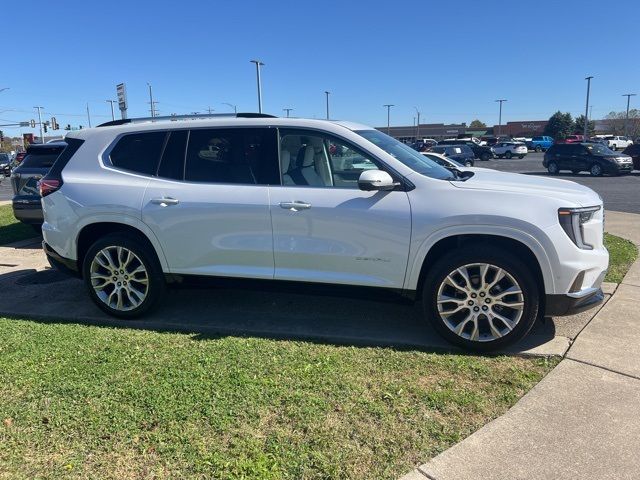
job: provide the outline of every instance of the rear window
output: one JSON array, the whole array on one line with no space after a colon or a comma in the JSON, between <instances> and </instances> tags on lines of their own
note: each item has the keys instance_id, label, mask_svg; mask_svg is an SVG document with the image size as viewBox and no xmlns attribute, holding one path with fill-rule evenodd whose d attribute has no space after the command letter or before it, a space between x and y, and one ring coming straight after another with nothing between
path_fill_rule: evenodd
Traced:
<instances>
[{"instance_id":1,"label":"rear window","mask_svg":"<svg viewBox=\"0 0 640 480\"><path fill-rule=\"evenodd\" d=\"M24 168L50 168L64 149L64 147L57 146L59 147L32 149L28 150L26 155L20 164Z\"/></svg>"},{"instance_id":2,"label":"rear window","mask_svg":"<svg viewBox=\"0 0 640 480\"><path fill-rule=\"evenodd\" d=\"M109 156L112 165L116 167L142 174L151 175L155 175L157 170L160 157L164 144L167 133L163 132L149 132L126 135L121 138L112 150Z\"/></svg>"}]
</instances>

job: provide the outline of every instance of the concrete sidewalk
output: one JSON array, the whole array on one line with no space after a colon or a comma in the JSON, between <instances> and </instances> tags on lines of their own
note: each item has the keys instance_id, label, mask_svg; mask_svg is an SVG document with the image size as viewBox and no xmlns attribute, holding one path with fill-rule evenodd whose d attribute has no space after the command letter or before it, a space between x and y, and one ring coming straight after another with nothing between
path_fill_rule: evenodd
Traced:
<instances>
[{"instance_id":1,"label":"concrete sidewalk","mask_svg":"<svg viewBox=\"0 0 640 480\"><path fill-rule=\"evenodd\" d=\"M505 414L407 475L401 480L445 480L592 479L640 479L640 358L640 259L632 267L612 297L578 336L562 362ZM630 240L640 246L640 215L607 212L607 231Z\"/></svg>"}]
</instances>

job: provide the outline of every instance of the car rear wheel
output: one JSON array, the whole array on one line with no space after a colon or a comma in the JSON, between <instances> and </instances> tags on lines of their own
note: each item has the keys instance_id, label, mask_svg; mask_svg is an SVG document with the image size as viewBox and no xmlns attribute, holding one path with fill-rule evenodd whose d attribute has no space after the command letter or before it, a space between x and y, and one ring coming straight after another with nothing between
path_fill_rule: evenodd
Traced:
<instances>
[{"instance_id":1,"label":"car rear wheel","mask_svg":"<svg viewBox=\"0 0 640 480\"><path fill-rule=\"evenodd\" d=\"M122 318L135 318L150 310L162 296L165 288L164 276L156 257L140 242L121 234L108 235L97 241L89 248L83 262L83 277L91 298L97 306L110 315Z\"/></svg>"},{"instance_id":2,"label":"car rear wheel","mask_svg":"<svg viewBox=\"0 0 640 480\"><path fill-rule=\"evenodd\" d=\"M616 151L617 150L617 146L615 145L613 145L609 148L613 151Z\"/></svg>"},{"instance_id":3,"label":"car rear wheel","mask_svg":"<svg viewBox=\"0 0 640 480\"><path fill-rule=\"evenodd\" d=\"M535 152L541 153L540 152L542 151L542 147L538 145L535 148Z\"/></svg>"},{"instance_id":4,"label":"car rear wheel","mask_svg":"<svg viewBox=\"0 0 640 480\"><path fill-rule=\"evenodd\" d=\"M525 156L526 155L521 155L520 154L519 159L523 159Z\"/></svg>"},{"instance_id":5,"label":"car rear wheel","mask_svg":"<svg viewBox=\"0 0 640 480\"><path fill-rule=\"evenodd\" d=\"M491 155L489 153L485 152L486 153L482 153L481 157L480 157L482 161L487 161L491 159Z\"/></svg>"},{"instance_id":6,"label":"car rear wheel","mask_svg":"<svg viewBox=\"0 0 640 480\"><path fill-rule=\"evenodd\" d=\"M550 161L547 167L549 173L553 175L557 174L559 171L559 169L557 163L552 161L551 163Z\"/></svg>"},{"instance_id":7,"label":"car rear wheel","mask_svg":"<svg viewBox=\"0 0 640 480\"><path fill-rule=\"evenodd\" d=\"M511 151L507 151L505 154L505 156L507 159L511 159L512 157L512 153Z\"/></svg>"},{"instance_id":8,"label":"car rear wheel","mask_svg":"<svg viewBox=\"0 0 640 480\"><path fill-rule=\"evenodd\" d=\"M603 171L602 172L602 168L599 164L595 163L590 168L590 174L593 176L597 177L602 175Z\"/></svg>"},{"instance_id":9,"label":"car rear wheel","mask_svg":"<svg viewBox=\"0 0 640 480\"><path fill-rule=\"evenodd\" d=\"M528 267L516 257L499 248L483 245L476 245L465 249L456 250L443 257L430 268L423 287L423 303L424 313L441 335L452 343L474 350L484 351L497 349L516 342L529 332L535 322L539 306L539 292L534 276Z\"/></svg>"},{"instance_id":10,"label":"car rear wheel","mask_svg":"<svg viewBox=\"0 0 640 480\"><path fill-rule=\"evenodd\" d=\"M467 167L472 167L473 165L474 164L470 161L467 161L463 164Z\"/></svg>"}]
</instances>

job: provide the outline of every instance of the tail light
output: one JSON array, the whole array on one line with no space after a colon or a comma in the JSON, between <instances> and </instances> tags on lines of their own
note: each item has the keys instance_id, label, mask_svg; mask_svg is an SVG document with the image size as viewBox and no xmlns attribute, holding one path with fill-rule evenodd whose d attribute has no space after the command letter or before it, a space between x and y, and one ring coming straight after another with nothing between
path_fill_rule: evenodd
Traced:
<instances>
[{"instance_id":1,"label":"tail light","mask_svg":"<svg viewBox=\"0 0 640 480\"><path fill-rule=\"evenodd\" d=\"M39 187L40 197L44 197L58 190L62 185L62 180L43 178L39 183Z\"/></svg>"}]
</instances>

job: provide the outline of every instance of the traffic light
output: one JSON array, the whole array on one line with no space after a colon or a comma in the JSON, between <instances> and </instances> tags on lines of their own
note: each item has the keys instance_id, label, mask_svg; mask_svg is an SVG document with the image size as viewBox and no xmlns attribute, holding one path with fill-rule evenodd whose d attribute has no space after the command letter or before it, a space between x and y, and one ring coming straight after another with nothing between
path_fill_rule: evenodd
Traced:
<instances>
[{"instance_id":1,"label":"traffic light","mask_svg":"<svg viewBox=\"0 0 640 480\"><path fill-rule=\"evenodd\" d=\"M44 133L47 133L48 131L48 127L46 122L45 122L42 124Z\"/></svg>"},{"instance_id":2,"label":"traffic light","mask_svg":"<svg viewBox=\"0 0 640 480\"><path fill-rule=\"evenodd\" d=\"M4 134L2 130L0 130L0 142L3 142L4 140Z\"/></svg>"},{"instance_id":3,"label":"traffic light","mask_svg":"<svg viewBox=\"0 0 640 480\"><path fill-rule=\"evenodd\" d=\"M52 130L57 130L59 129L59 125L56 118L55 117L51 117L51 126Z\"/></svg>"},{"instance_id":4,"label":"traffic light","mask_svg":"<svg viewBox=\"0 0 640 480\"><path fill-rule=\"evenodd\" d=\"M79 125L79 126L80 131L83 127L82 125Z\"/></svg>"}]
</instances>

